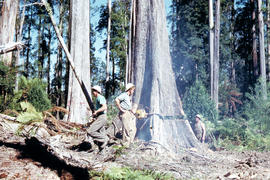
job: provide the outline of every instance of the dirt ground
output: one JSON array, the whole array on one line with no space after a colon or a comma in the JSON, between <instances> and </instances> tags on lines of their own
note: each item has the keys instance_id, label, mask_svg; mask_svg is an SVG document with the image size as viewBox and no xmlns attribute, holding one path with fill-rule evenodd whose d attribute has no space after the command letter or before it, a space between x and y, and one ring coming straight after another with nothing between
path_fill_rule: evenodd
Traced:
<instances>
[{"instance_id":1,"label":"dirt ground","mask_svg":"<svg viewBox=\"0 0 270 180\"><path fill-rule=\"evenodd\" d=\"M195 151L185 151L177 156L166 153L159 153L152 151L154 150L140 145L131 147L121 152L122 154L111 162L107 162L100 166L98 170L105 170L115 165L128 166L138 169L149 169L173 175L177 179L257 179L270 179L270 152L243 152L221 151L207 151L203 154ZM60 168L50 167L43 163L23 155L22 152L15 147L7 147L4 145L0 145L0 179L47 179L51 180L64 179L75 179L72 174Z\"/></svg>"}]
</instances>

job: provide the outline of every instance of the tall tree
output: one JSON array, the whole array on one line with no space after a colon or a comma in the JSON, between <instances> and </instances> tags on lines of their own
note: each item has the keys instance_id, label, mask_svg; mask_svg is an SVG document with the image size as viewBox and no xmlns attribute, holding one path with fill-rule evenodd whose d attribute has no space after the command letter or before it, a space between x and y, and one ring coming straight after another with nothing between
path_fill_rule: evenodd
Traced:
<instances>
[{"instance_id":1,"label":"tall tree","mask_svg":"<svg viewBox=\"0 0 270 180\"><path fill-rule=\"evenodd\" d=\"M18 18L18 20L20 19L20 21L18 22L20 22L17 28L18 32L16 34L16 38L19 43L22 39L22 33L23 27L25 16L25 8L24 3L25 5L25 0L23 2L23 8L20 18ZM18 50L17 53L16 57L16 61L15 65L18 67L20 64L20 52L22 51ZM16 75L15 90L18 90L19 74L19 72L17 72ZM19 9L18 11L20 11Z\"/></svg>"},{"instance_id":2,"label":"tall tree","mask_svg":"<svg viewBox=\"0 0 270 180\"><path fill-rule=\"evenodd\" d=\"M197 142L188 122L182 119L184 114L180 97L178 93L174 76L169 48L169 42L168 33L166 27L166 18L164 4L164 0L136 0L136 19L134 46L134 67L133 65L134 72L132 80L136 84L136 89L134 97L134 102L142 106L150 112L149 117L139 122L138 137L147 140L151 140L159 143L175 152L179 152L181 148L196 146Z\"/></svg>"},{"instance_id":3,"label":"tall tree","mask_svg":"<svg viewBox=\"0 0 270 180\"><path fill-rule=\"evenodd\" d=\"M70 14L71 12L70 21L70 50L78 75L84 83L89 93L90 91L90 59L89 61L90 56L89 45L90 26L89 5L90 7L89 1L71 0L70 3ZM69 86L67 106L69 113L68 117L68 121L72 122L81 123L83 124L88 122L88 118L90 115L88 108L87 101L73 72L70 70L69 81Z\"/></svg>"},{"instance_id":4,"label":"tall tree","mask_svg":"<svg viewBox=\"0 0 270 180\"><path fill-rule=\"evenodd\" d=\"M251 4L252 16L252 24L253 22L252 29L252 51L253 67L253 73L255 78L259 77L258 76L258 63L257 46L257 41L256 20L256 8L254 0L251 0Z\"/></svg>"},{"instance_id":5,"label":"tall tree","mask_svg":"<svg viewBox=\"0 0 270 180\"><path fill-rule=\"evenodd\" d=\"M216 0L216 5L215 22L215 36L214 43L215 41L214 50L214 55L213 72L213 95L214 99L213 99L216 105L217 110L218 108L218 97L219 75L219 52L220 30L220 0Z\"/></svg>"},{"instance_id":6,"label":"tall tree","mask_svg":"<svg viewBox=\"0 0 270 180\"><path fill-rule=\"evenodd\" d=\"M108 20L107 35L107 39L106 56L106 77L105 84L106 90L105 97L108 98L109 94L109 87L110 71L110 41L111 25L111 0L108 0L107 4L108 12Z\"/></svg>"},{"instance_id":7,"label":"tall tree","mask_svg":"<svg viewBox=\"0 0 270 180\"><path fill-rule=\"evenodd\" d=\"M17 11L19 4L19 0L4 0L3 3L0 16L0 45L5 45L14 41L15 31L15 25L16 21ZM5 64L10 66L12 62L12 54L11 52L0 56L1 59L0 60L5 62Z\"/></svg>"},{"instance_id":8,"label":"tall tree","mask_svg":"<svg viewBox=\"0 0 270 180\"><path fill-rule=\"evenodd\" d=\"M265 59L265 55L264 38L264 24L262 8L262 0L258 0L258 10L259 30L260 49L260 68L262 83L262 90L264 99L268 98L267 97L266 80L266 72Z\"/></svg>"},{"instance_id":9,"label":"tall tree","mask_svg":"<svg viewBox=\"0 0 270 180\"><path fill-rule=\"evenodd\" d=\"M267 24L266 22L267 28L267 56L268 54L267 58L268 70L267 78L269 82L270 80L270 4L269 0L266 1L267 5Z\"/></svg>"},{"instance_id":10,"label":"tall tree","mask_svg":"<svg viewBox=\"0 0 270 180\"><path fill-rule=\"evenodd\" d=\"M209 43L210 49L209 47L210 61L210 72L211 70L210 76L211 82L210 80L211 86L211 98L214 99L213 93L214 91L213 73L214 71L213 67L214 59L214 26L213 9L213 1L211 0L209 0Z\"/></svg>"}]
</instances>

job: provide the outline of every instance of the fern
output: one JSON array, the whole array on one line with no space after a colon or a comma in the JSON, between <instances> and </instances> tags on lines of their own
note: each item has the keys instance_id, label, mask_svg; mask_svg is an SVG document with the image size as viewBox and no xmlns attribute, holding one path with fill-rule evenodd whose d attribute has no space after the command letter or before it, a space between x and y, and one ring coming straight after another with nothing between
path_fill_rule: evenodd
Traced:
<instances>
[{"instance_id":1,"label":"fern","mask_svg":"<svg viewBox=\"0 0 270 180\"><path fill-rule=\"evenodd\" d=\"M17 118L17 121L25 125L31 124L33 122L39 122L43 121L43 114L41 112L37 112L35 108L30 103L26 102L21 102L20 104L23 111L22 114L21 112Z\"/></svg>"}]
</instances>

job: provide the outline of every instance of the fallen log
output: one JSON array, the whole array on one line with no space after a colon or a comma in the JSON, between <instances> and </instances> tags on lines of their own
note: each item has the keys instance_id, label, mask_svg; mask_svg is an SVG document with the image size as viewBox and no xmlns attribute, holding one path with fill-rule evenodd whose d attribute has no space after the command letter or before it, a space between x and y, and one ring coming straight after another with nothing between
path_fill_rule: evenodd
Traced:
<instances>
[{"instance_id":1,"label":"fallen log","mask_svg":"<svg viewBox=\"0 0 270 180\"><path fill-rule=\"evenodd\" d=\"M100 164L104 163L104 160L107 159L113 158L114 153L109 153L106 155L102 154L102 158L98 155L96 151L92 151L91 145L89 142L94 140L89 136L88 136L85 128L82 128L82 126L77 124L60 121L53 121L48 118L42 122L34 122L30 124L24 125L16 121L16 117L11 117L0 113L0 144L16 144L25 145L30 142L32 143L34 142L42 147L47 151L68 165L81 168L92 169ZM84 146L84 149L81 147Z\"/></svg>"}]
</instances>

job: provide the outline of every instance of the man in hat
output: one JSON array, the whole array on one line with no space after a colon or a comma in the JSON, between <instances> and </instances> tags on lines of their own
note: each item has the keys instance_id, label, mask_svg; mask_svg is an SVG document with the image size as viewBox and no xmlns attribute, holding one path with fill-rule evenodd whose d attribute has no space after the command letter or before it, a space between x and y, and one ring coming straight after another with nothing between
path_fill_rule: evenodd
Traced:
<instances>
[{"instance_id":1,"label":"man in hat","mask_svg":"<svg viewBox=\"0 0 270 180\"><path fill-rule=\"evenodd\" d=\"M101 95L101 87L96 85L92 87L92 93L93 95L96 99L96 107L95 105L96 110L93 112L92 113L92 117L96 119L94 121L87 130L87 133L95 140L99 142L103 143L101 147L102 148L104 148L107 144L109 140L105 130L105 126L107 122L107 115L106 117L107 106L105 97Z\"/></svg>"},{"instance_id":2,"label":"man in hat","mask_svg":"<svg viewBox=\"0 0 270 180\"><path fill-rule=\"evenodd\" d=\"M202 121L202 116L199 114L198 113L195 117L195 121L196 120L194 132L197 138L200 142L204 143L206 134L205 124Z\"/></svg>"},{"instance_id":3,"label":"man in hat","mask_svg":"<svg viewBox=\"0 0 270 180\"><path fill-rule=\"evenodd\" d=\"M123 141L124 141L126 146L129 147L130 143L132 143L134 140L136 133L136 118L134 114L135 113L133 109L132 108L132 101L131 101L133 93L134 93L135 89L135 85L131 83L128 83L126 86L125 92L121 93L115 100L116 106L118 107L119 111L119 117L123 124L123 130L122 128L123 136Z\"/></svg>"}]
</instances>

